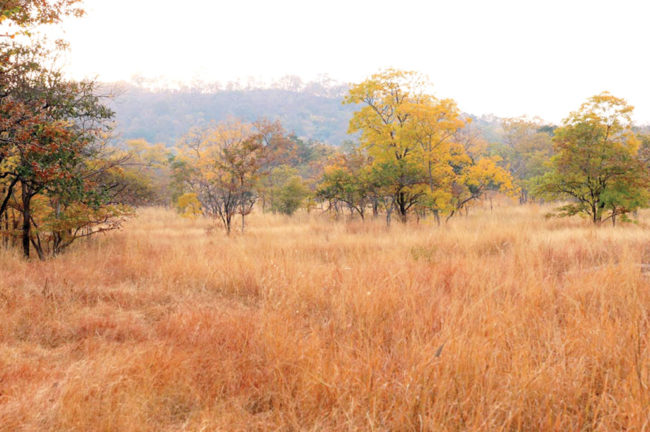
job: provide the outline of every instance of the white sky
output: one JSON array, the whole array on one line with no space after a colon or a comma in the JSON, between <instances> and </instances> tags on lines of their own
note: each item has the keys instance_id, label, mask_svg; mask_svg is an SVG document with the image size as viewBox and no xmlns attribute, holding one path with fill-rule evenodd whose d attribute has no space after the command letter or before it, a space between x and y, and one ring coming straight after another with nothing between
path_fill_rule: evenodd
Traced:
<instances>
[{"instance_id":1,"label":"white sky","mask_svg":"<svg viewBox=\"0 0 650 432\"><path fill-rule=\"evenodd\" d=\"M223 82L251 77L268 82L286 75L298 75L307 81L323 74L344 82L355 82L386 66L426 73L433 83L436 95L455 98L462 110L476 114L493 113L500 116L537 115L549 121L559 121L588 97L606 89L636 106L636 118L639 123L650 123L650 62L647 45L650 40L650 1L610 0L511 0L422 1L405 0L85 0L86 17L65 22L65 38L71 43L66 68L75 78L94 77L105 81L128 80L134 75L190 82L194 79Z\"/></svg>"}]
</instances>

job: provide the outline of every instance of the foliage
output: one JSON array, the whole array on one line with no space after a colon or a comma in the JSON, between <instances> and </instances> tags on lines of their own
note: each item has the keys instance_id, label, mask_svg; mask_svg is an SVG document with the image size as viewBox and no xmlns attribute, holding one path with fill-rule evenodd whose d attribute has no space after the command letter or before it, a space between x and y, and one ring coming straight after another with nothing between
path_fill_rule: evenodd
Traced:
<instances>
[{"instance_id":1,"label":"foliage","mask_svg":"<svg viewBox=\"0 0 650 432\"><path fill-rule=\"evenodd\" d=\"M523 117L503 120L504 135L502 143L496 148L496 152L501 156L506 163L520 191L520 203L527 203L530 190L534 188L536 179L544 175L548 171L547 164L553 153L552 135L554 129L544 125L540 119L530 119Z\"/></svg>"},{"instance_id":2,"label":"foliage","mask_svg":"<svg viewBox=\"0 0 650 432\"><path fill-rule=\"evenodd\" d=\"M171 191L173 180L172 166L173 154L162 144L151 144L144 140L128 140L124 146L123 155L125 160L115 180L119 184L120 192L120 201L133 206L162 205L168 205L175 201Z\"/></svg>"},{"instance_id":3,"label":"foliage","mask_svg":"<svg viewBox=\"0 0 650 432\"><path fill-rule=\"evenodd\" d=\"M455 212L464 208L471 201L480 199L488 190L496 190L510 194L514 193L516 189L512 182L512 178L509 172L497 164L501 160L497 157L483 157L475 163L468 163L462 168L461 173L455 181L452 190L454 209L450 214L450 218Z\"/></svg>"},{"instance_id":4,"label":"foliage","mask_svg":"<svg viewBox=\"0 0 650 432\"><path fill-rule=\"evenodd\" d=\"M31 234L31 243L41 259L48 255L56 256L78 239L91 236L95 234L118 229L127 218L134 215L132 208L122 204L111 204L96 206L77 200L65 205L48 196L37 195L34 200L32 210L33 214L32 218L33 228Z\"/></svg>"},{"instance_id":5,"label":"foliage","mask_svg":"<svg viewBox=\"0 0 650 432\"><path fill-rule=\"evenodd\" d=\"M360 140L362 147L367 150L374 163L391 165L390 171L394 180L393 201L403 221L405 221L408 210L425 194L426 188L425 172L419 162L417 155L417 144L413 138L414 132L410 118L414 105L424 101L422 77L414 73L390 69L373 75L368 79L352 87L344 102L350 104L364 104L354 114L350 124L349 133L361 132Z\"/></svg>"},{"instance_id":6,"label":"foliage","mask_svg":"<svg viewBox=\"0 0 650 432\"><path fill-rule=\"evenodd\" d=\"M333 157L330 163L325 169L317 190L317 197L328 202L330 208L338 209L338 205L344 205L364 219L368 205L375 203L376 186L368 158L361 149L353 148L349 154L341 154Z\"/></svg>"},{"instance_id":7,"label":"foliage","mask_svg":"<svg viewBox=\"0 0 650 432\"><path fill-rule=\"evenodd\" d=\"M639 157L639 142L632 129L631 117L633 108L624 101L605 92L589 99L577 111L572 113L555 132L554 142L556 155L551 159L551 171L542 177L538 190L541 195L553 198L569 198L571 202L559 208L559 214L565 216L586 213L595 224L611 218L614 224L618 215L625 215L648 204L648 194L649 176L647 167Z\"/></svg>"},{"instance_id":8,"label":"foliage","mask_svg":"<svg viewBox=\"0 0 650 432\"><path fill-rule=\"evenodd\" d=\"M3 21L9 22L10 35L22 34L21 43L10 39L0 41L0 221L4 222L5 234L13 237L20 236L24 255L29 258L32 247L42 260L49 254L56 255L79 238L119 227L129 210L119 204L114 193L116 184L108 180L122 160L107 148L113 113L102 102L93 81L76 82L65 79L60 72L43 66L51 61L53 53L29 37L34 25L56 23L66 14L79 15L83 12L76 7L76 1L64 0L54 2L25 0L4 2L2 6Z\"/></svg>"},{"instance_id":9,"label":"foliage","mask_svg":"<svg viewBox=\"0 0 650 432\"><path fill-rule=\"evenodd\" d=\"M190 191L196 194L204 213L210 217L220 219L226 231L230 235L233 216L238 213L242 215L242 230L245 215L249 213L257 198L254 188L257 182L264 149L262 136L252 124L232 119L231 121L216 124L209 128L192 130L183 138L179 157L186 162L189 169L187 181Z\"/></svg>"},{"instance_id":10,"label":"foliage","mask_svg":"<svg viewBox=\"0 0 650 432\"><path fill-rule=\"evenodd\" d=\"M275 194L272 203L272 209L282 214L291 216L302 206L304 201L310 193L300 176L294 175L293 176L286 178L283 184L279 186Z\"/></svg>"},{"instance_id":11,"label":"foliage","mask_svg":"<svg viewBox=\"0 0 650 432\"><path fill-rule=\"evenodd\" d=\"M308 87L293 90L281 88L235 88L207 86L199 88L188 88L175 90L146 88L130 84L118 83L108 87L119 89L120 94L110 106L116 111L117 132L126 139L145 139L150 142L161 142L170 147L186 133L189 127L208 127L212 121L221 122L233 117L252 124L262 118L269 118L273 122L280 122L288 132L305 141L313 140L337 146L347 138L346 129L354 107L341 106L340 88L333 93L313 91Z\"/></svg>"},{"instance_id":12,"label":"foliage","mask_svg":"<svg viewBox=\"0 0 650 432\"><path fill-rule=\"evenodd\" d=\"M0 25L6 26L6 32L0 36L13 38L19 34L30 35L30 31L36 26L44 24L54 24L59 23L64 16L71 15L78 17L84 15L84 11L79 5L82 0L3 0L0 3Z\"/></svg>"},{"instance_id":13,"label":"foliage","mask_svg":"<svg viewBox=\"0 0 650 432\"><path fill-rule=\"evenodd\" d=\"M179 197L176 203L176 207L179 212L183 217L191 219L195 219L202 213L201 205L195 193L185 193Z\"/></svg>"},{"instance_id":14,"label":"foliage","mask_svg":"<svg viewBox=\"0 0 650 432\"><path fill-rule=\"evenodd\" d=\"M449 99L439 99L426 93L429 84L417 73L389 69L378 73L351 88L345 103L361 104L350 122L350 133L360 133L361 149L366 153L369 179L360 173L342 170L334 165L324 179L321 196L326 199L336 197L349 205L354 200L354 207L361 216L367 204L360 197L372 197L375 210L380 200L387 211L387 222L390 222L390 212L394 207L403 222L412 209L431 210L438 221L440 212L448 213L450 217L473 200L477 200L489 189L509 190L513 188L509 173L497 165L495 158L485 158L485 143L466 126L472 121L461 114L454 101Z\"/></svg>"}]
</instances>

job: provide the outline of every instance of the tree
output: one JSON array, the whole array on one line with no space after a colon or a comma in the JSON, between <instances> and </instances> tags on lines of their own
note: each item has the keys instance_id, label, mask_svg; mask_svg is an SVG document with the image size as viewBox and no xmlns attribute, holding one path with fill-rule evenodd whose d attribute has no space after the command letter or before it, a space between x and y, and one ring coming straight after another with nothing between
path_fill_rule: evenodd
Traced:
<instances>
[{"instance_id":1,"label":"tree","mask_svg":"<svg viewBox=\"0 0 650 432\"><path fill-rule=\"evenodd\" d=\"M201 213L201 205L195 193L186 193L179 197L176 203L176 207L179 212L182 216L190 219L194 219L198 217Z\"/></svg>"},{"instance_id":2,"label":"tree","mask_svg":"<svg viewBox=\"0 0 650 432\"><path fill-rule=\"evenodd\" d=\"M176 197L172 197L171 186L173 179L172 167L173 155L163 144L151 144L143 139L129 140L125 142L123 154L125 161L116 179L119 184L121 202L134 206L153 205L168 205L174 202Z\"/></svg>"},{"instance_id":3,"label":"tree","mask_svg":"<svg viewBox=\"0 0 650 432\"><path fill-rule=\"evenodd\" d=\"M49 72L39 64L45 57L46 52L38 45L31 47L22 46L11 42L7 43L0 40L0 180L2 184L0 199L0 219L4 214L20 179L17 174L16 151L18 144L24 144L29 141L33 131L37 129L46 122L44 110L47 106L44 101L33 95L38 94L33 88L43 88L44 82L43 78Z\"/></svg>"},{"instance_id":4,"label":"tree","mask_svg":"<svg viewBox=\"0 0 650 432\"><path fill-rule=\"evenodd\" d=\"M415 139L412 115L415 105L424 101L427 97L423 94L424 84L422 77L414 73L390 69L373 75L369 79L353 86L344 100L348 104L362 104L362 107L355 112L350 122L349 133L360 133L361 146L367 150L374 164L390 165L390 178L394 180L393 189L393 202L404 223L408 212L427 191L426 173L417 154L418 143Z\"/></svg>"},{"instance_id":5,"label":"tree","mask_svg":"<svg viewBox=\"0 0 650 432\"><path fill-rule=\"evenodd\" d=\"M92 83L76 83L58 80L58 75L50 74L46 83L32 83L13 95L27 108L41 111L30 120L5 131L6 157L0 169L2 175L11 180L3 203L7 203L15 185L19 190L19 197L13 207L22 214L22 243L24 255L29 258L32 245L41 259L48 253L58 254L77 239L118 227L122 216L129 212L126 208L111 205L113 184L106 182L106 174L120 163L119 159L110 159L105 147L104 137L108 130L105 121L110 119L112 113L99 102ZM32 203L37 198L39 202L40 213L32 209Z\"/></svg>"},{"instance_id":6,"label":"tree","mask_svg":"<svg viewBox=\"0 0 650 432\"><path fill-rule=\"evenodd\" d=\"M29 34L29 30L35 26L45 24L54 24L59 23L64 16L71 15L78 17L84 15L84 10L78 6L82 0L3 0L0 4L0 24L7 26L5 31L0 36L14 38L18 33Z\"/></svg>"},{"instance_id":7,"label":"tree","mask_svg":"<svg viewBox=\"0 0 650 432\"><path fill-rule=\"evenodd\" d=\"M260 160L259 181L256 186L256 190L261 199L262 205L262 211L266 211L268 206L273 205L274 193L277 189L278 183L274 181L277 178L271 173L279 167L286 167L290 165L296 165L298 157L298 147L297 142L289 137L279 121L272 122L265 118L262 119L254 122L254 127L260 135L264 148ZM280 179L283 182L287 179Z\"/></svg>"},{"instance_id":8,"label":"tree","mask_svg":"<svg viewBox=\"0 0 650 432\"><path fill-rule=\"evenodd\" d=\"M278 189L273 204L273 208L280 213L290 216L294 214L302 205L305 199L309 195L309 191L299 176L294 175L284 179L285 181Z\"/></svg>"},{"instance_id":9,"label":"tree","mask_svg":"<svg viewBox=\"0 0 650 432\"><path fill-rule=\"evenodd\" d=\"M447 217L447 221L463 209L468 210L471 204L483 198L490 191L498 191L511 194L515 191L511 175L505 168L500 165L502 159L498 156L489 156L488 151L489 146L482 133L478 129L473 127L473 119L467 119L467 126L457 131L454 143L451 148L451 155L450 164L455 175L452 180L450 207Z\"/></svg>"},{"instance_id":10,"label":"tree","mask_svg":"<svg viewBox=\"0 0 650 432\"><path fill-rule=\"evenodd\" d=\"M551 160L551 171L541 178L538 189L538 193L551 198L568 199L572 201L558 209L560 216L587 214L595 225L610 218L614 224L617 216L626 214L646 205L648 201L648 171L638 154L639 142L633 132L631 117L633 109L626 101L605 92L591 98L581 106L579 110L571 114L555 132L554 143L555 154Z\"/></svg>"},{"instance_id":11,"label":"tree","mask_svg":"<svg viewBox=\"0 0 650 432\"><path fill-rule=\"evenodd\" d=\"M503 120L504 137L502 145L497 149L497 153L502 157L507 164L510 171L520 192L519 203L524 204L529 200L529 191L534 188L534 181L547 171L547 161L552 157L553 151L552 135L554 129L544 126L540 120L522 117Z\"/></svg>"},{"instance_id":12,"label":"tree","mask_svg":"<svg viewBox=\"0 0 650 432\"><path fill-rule=\"evenodd\" d=\"M510 175L497 164L498 158L486 158L485 151L488 143L470 127L470 119L463 116L453 100L437 98L426 93L428 85L418 74L390 69L374 75L365 81L352 87L344 102L363 105L355 113L350 123L350 133L360 132L361 147L368 155L372 181L365 188L384 204L388 223L393 206L404 223L409 210L417 209L418 217L429 209L440 224L440 213L447 213L450 217L473 200L478 200L489 189L512 190ZM357 174L345 177L345 170L331 172L327 179L329 195L355 197L361 189L353 189L349 179L359 188L366 177Z\"/></svg>"},{"instance_id":13,"label":"tree","mask_svg":"<svg viewBox=\"0 0 650 432\"><path fill-rule=\"evenodd\" d=\"M451 187L455 176L452 165L454 154L459 148L455 142L459 132L464 129L470 121L462 118L461 114L454 101L450 99L439 100L431 96L425 96L419 101L410 105L407 109L413 118L412 138L418 145L418 154L425 166L427 181L429 187L427 195L423 198L423 208L431 209L438 224L440 224L440 212L448 210L452 199Z\"/></svg>"},{"instance_id":14,"label":"tree","mask_svg":"<svg viewBox=\"0 0 650 432\"><path fill-rule=\"evenodd\" d=\"M191 169L187 180L189 188L197 197L205 214L219 219L223 224L228 235L231 231L232 219L236 214L240 214L242 223L241 228L243 233L245 224L245 217L251 210L257 198L255 191L264 148L261 135L255 130L254 125L235 120L231 120L202 129L194 129L182 139L181 155Z\"/></svg>"},{"instance_id":15,"label":"tree","mask_svg":"<svg viewBox=\"0 0 650 432\"><path fill-rule=\"evenodd\" d=\"M470 202L478 200L489 190L511 193L516 190L512 182L512 177L508 171L498 165L499 157L484 157L475 162L472 158L469 163L461 164L460 170L460 174L454 182L452 190L454 207L447 217L448 220L455 214L467 206Z\"/></svg>"},{"instance_id":16,"label":"tree","mask_svg":"<svg viewBox=\"0 0 650 432\"><path fill-rule=\"evenodd\" d=\"M262 188L267 196L267 207L274 213L281 213L289 215L293 214L302 204L308 193L308 191L297 169L288 165L281 165L271 169L261 180L258 186L258 190ZM297 193L295 197L289 196L292 189ZM293 184L289 186L291 180Z\"/></svg>"},{"instance_id":17,"label":"tree","mask_svg":"<svg viewBox=\"0 0 650 432\"><path fill-rule=\"evenodd\" d=\"M50 61L51 53L40 43L29 39L35 25L57 23L65 15L80 15L84 12L76 6L76 0L45 1L25 0L7 0L1 6L0 23L6 27L5 39L0 40L0 192L0 221L5 218L5 235L14 235L18 227L17 215L21 217L20 234L24 256L29 257L32 246L42 259L48 254L56 255L77 239L118 227L130 210L114 201L113 184L106 182L107 174L119 164L119 158L113 158L107 150L106 143L110 128L109 122L113 114L101 101L93 82L77 82L65 80L59 72L42 66ZM30 44L22 45L12 40L19 34ZM8 224L10 206L14 223Z\"/></svg>"},{"instance_id":18,"label":"tree","mask_svg":"<svg viewBox=\"0 0 650 432\"><path fill-rule=\"evenodd\" d=\"M348 154L340 154L333 158L330 164L325 167L323 176L317 188L317 197L330 203L329 208L338 211L340 203L347 206L351 212L356 212L364 220L366 214L366 210L369 205L373 204L374 192L369 158L364 153L362 149L354 147Z\"/></svg>"}]
</instances>

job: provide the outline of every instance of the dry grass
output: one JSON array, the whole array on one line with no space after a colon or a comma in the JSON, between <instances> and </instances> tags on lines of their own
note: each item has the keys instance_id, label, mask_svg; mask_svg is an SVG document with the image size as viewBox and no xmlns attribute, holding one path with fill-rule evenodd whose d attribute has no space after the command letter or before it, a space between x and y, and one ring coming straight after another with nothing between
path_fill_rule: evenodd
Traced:
<instances>
[{"instance_id":1,"label":"dry grass","mask_svg":"<svg viewBox=\"0 0 650 432\"><path fill-rule=\"evenodd\" d=\"M0 251L0 430L6 431L347 430L637 430L650 429L650 360L648 350L650 279L638 264L650 262L650 232L644 225L594 228L580 220L544 220L542 208L509 207L476 211L441 228L425 223L386 230L382 223L334 222L304 214L293 219L256 215L250 217L250 233L226 238L220 233L206 234L206 221L186 221L167 210L144 210L122 231L80 245L59 258L44 262L23 262L17 254Z\"/></svg>"}]
</instances>

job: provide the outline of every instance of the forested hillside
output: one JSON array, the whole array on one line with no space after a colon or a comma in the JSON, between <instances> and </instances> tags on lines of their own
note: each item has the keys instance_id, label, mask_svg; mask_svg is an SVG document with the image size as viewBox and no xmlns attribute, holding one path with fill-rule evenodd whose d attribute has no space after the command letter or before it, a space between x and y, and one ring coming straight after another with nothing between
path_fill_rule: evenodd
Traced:
<instances>
[{"instance_id":1,"label":"forested hillside","mask_svg":"<svg viewBox=\"0 0 650 432\"><path fill-rule=\"evenodd\" d=\"M121 139L134 139L143 138L150 142L159 142L171 145L191 127L204 125L211 120L219 121L234 117L247 121L252 121L264 117L274 121L279 120L287 131L295 133L299 137L339 145L347 138L347 129L349 120L355 107L348 105L342 105L342 88L325 89L314 85L299 89L272 88L258 89L218 89L149 90L138 86L123 84L110 85L110 90L116 94L111 106L116 113L117 131Z\"/></svg>"},{"instance_id":2,"label":"forested hillside","mask_svg":"<svg viewBox=\"0 0 650 432\"><path fill-rule=\"evenodd\" d=\"M232 85L221 88L210 86L195 88L152 90L132 84L121 83L108 85L108 93L115 94L111 107L116 112L117 134L120 140L138 139L142 138L152 143L162 143L171 146L193 126L202 126L211 121L221 121L232 117L247 121L263 118L280 122L287 131L306 141L312 140L338 146L351 137L347 134L349 121L356 106L341 103L348 87L340 85L326 87L316 82L304 84L300 83L289 86L281 83L275 84L268 88L238 88ZM502 138L501 119L491 115L476 116L470 115L473 119L474 126L488 142L499 142Z\"/></svg>"}]
</instances>

